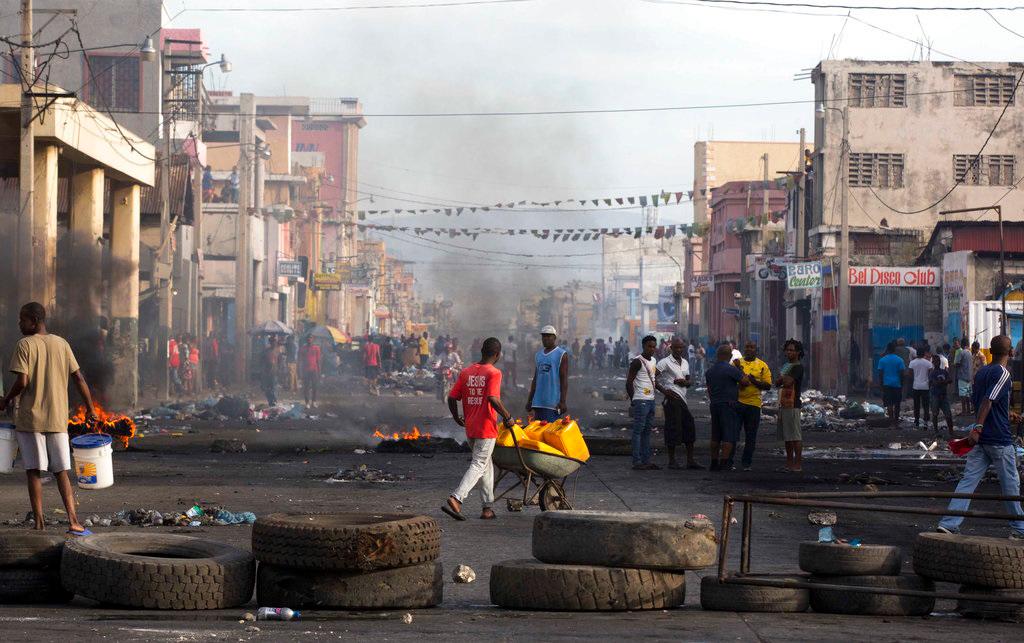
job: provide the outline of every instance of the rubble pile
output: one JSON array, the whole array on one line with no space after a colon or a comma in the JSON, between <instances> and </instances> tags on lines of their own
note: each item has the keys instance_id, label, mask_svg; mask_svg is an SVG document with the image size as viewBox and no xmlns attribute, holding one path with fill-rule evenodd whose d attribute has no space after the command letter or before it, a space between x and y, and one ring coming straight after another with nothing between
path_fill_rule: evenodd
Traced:
<instances>
[{"instance_id":1,"label":"rubble pile","mask_svg":"<svg viewBox=\"0 0 1024 643\"><path fill-rule=\"evenodd\" d=\"M432 370L424 369L415 366L411 366L406 369L386 373L379 378L378 385L381 390L390 390L397 394L404 393L412 394L432 392L437 388L437 376Z\"/></svg>"},{"instance_id":2,"label":"rubble pile","mask_svg":"<svg viewBox=\"0 0 1024 643\"><path fill-rule=\"evenodd\" d=\"M273 406L255 405L245 398L236 396L223 396L218 398L213 397L196 401L167 403L148 409L143 409L134 418L137 422L146 423L156 420L166 420L189 421L200 420L224 422L235 419L251 421L264 420L286 420L317 419L317 415L311 415L303 404L280 404Z\"/></svg>"},{"instance_id":3,"label":"rubble pile","mask_svg":"<svg viewBox=\"0 0 1024 643\"><path fill-rule=\"evenodd\" d=\"M391 483L407 480L407 476L393 473L361 464L357 468L351 469L340 469L330 476L326 481L331 483L338 482L351 482L356 481L360 482Z\"/></svg>"},{"instance_id":4,"label":"rubble pile","mask_svg":"<svg viewBox=\"0 0 1024 643\"><path fill-rule=\"evenodd\" d=\"M194 505L185 510L163 511L145 508L123 509L113 514L105 515L94 514L82 517L84 527L115 527L130 526L145 527L168 526L188 526L192 527L211 526L222 526L240 524L253 524L257 518L253 512L233 512L219 506L202 503ZM33 515L30 511L23 520L6 520L3 524L11 526L18 526L33 522ZM67 524L66 518L58 520L46 519L47 525Z\"/></svg>"}]
</instances>

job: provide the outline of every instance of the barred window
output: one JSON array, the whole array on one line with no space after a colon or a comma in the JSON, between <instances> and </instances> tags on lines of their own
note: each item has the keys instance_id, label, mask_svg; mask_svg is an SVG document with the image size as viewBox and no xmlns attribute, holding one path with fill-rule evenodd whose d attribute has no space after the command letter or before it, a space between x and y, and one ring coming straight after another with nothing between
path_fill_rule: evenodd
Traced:
<instances>
[{"instance_id":1,"label":"barred window","mask_svg":"<svg viewBox=\"0 0 1024 643\"><path fill-rule=\"evenodd\" d=\"M860 153L850 152L849 157L848 178L849 186L858 187L903 188L904 163L904 155L900 153Z\"/></svg>"},{"instance_id":2,"label":"barred window","mask_svg":"<svg viewBox=\"0 0 1024 643\"><path fill-rule=\"evenodd\" d=\"M848 79L848 86L849 106L854 107L906 107L906 74L850 73Z\"/></svg>"},{"instance_id":3,"label":"barred window","mask_svg":"<svg viewBox=\"0 0 1024 643\"><path fill-rule=\"evenodd\" d=\"M101 110L108 108L112 111L139 111L141 96L141 77L140 58L135 56L88 55L88 67L93 73L85 87L87 103Z\"/></svg>"},{"instance_id":4,"label":"barred window","mask_svg":"<svg viewBox=\"0 0 1024 643\"><path fill-rule=\"evenodd\" d=\"M977 74L970 75L964 74L955 76L955 86L954 105L959 106L1002 106L1008 104L1012 106L1016 81L1013 75Z\"/></svg>"},{"instance_id":5,"label":"barred window","mask_svg":"<svg viewBox=\"0 0 1024 643\"><path fill-rule=\"evenodd\" d=\"M966 185L1012 186L1015 178L1015 155L983 155L975 161L976 155L972 154L954 155L953 160L955 179Z\"/></svg>"}]
</instances>

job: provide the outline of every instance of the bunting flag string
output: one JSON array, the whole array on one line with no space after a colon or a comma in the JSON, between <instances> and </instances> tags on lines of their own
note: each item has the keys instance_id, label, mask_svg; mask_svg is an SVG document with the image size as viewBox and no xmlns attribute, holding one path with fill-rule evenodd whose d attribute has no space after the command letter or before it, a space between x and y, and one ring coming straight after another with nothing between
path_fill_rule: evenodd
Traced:
<instances>
[{"instance_id":1,"label":"bunting flag string","mask_svg":"<svg viewBox=\"0 0 1024 643\"><path fill-rule=\"evenodd\" d=\"M686 224L676 224L653 226L598 227L586 228L497 228L481 227L465 228L443 227L430 227L346 222L345 225L355 227L362 231L375 230L386 232L395 232L412 233L418 236L426 236L432 234L438 237L445 236L450 238L469 237L475 240L481 235L532 236L538 239L556 241L596 241L605 236L615 237L630 236L637 239L646 236L656 239L669 239L679 235L690 237L694 236L693 226Z\"/></svg>"},{"instance_id":2,"label":"bunting flag string","mask_svg":"<svg viewBox=\"0 0 1024 643\"><path fill-rule=\"evenodd\" d=\"M494 210L500 211L545 208L560 208L564 204L571 206L578 203L581 208L589 206L600 209L607 207L629 207L638 205L642 207L664 205L675 205L692 201L693 191L667 191L663 190L658 193L647 195L611 197L588 199L563 199L541 202L530 200L511 200L488 206L477 205L473 206L446 206L423 208L400 208L365 210L357 210L358 220L364 220L368 217L404 214L443 214L447 216L460 216L465 213L490 212ZM570 213L575 210L565 209Z\"/></svg>"}]
</instances>

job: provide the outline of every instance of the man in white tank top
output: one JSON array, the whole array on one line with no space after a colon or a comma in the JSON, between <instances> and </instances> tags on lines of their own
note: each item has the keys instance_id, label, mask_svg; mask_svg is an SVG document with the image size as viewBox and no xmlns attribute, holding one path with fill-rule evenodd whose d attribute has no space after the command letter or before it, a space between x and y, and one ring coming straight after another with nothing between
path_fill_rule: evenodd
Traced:
<instances>
[{"instance_id":1,"label":"man in white tank top","mask_svg":"<svg viewBox=\"0 0 1024 643\"><path fill-rule=\"evenodd\" d=\"M634 470L653 470L661 468L651 462L650 435L655 413L655 398L657 365L654 356L658 340L653 336L648 335L642 339L642 353L631 361L626 382L626 390L631 402L631 413L633 421L632 440L632 462Z\"/></svg>"}]
</instances>

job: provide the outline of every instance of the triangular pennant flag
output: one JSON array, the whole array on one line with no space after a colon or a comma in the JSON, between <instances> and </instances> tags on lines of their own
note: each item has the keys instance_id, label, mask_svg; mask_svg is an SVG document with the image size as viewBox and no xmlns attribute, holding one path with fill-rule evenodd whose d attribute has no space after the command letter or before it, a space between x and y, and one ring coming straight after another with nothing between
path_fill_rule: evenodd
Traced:
<instances>
[{"instance_id":1,"label":"triangular pennant flag","mask_svg":"<svg viewBox=\"0 0 1024 643\"><path fill-rule=\"evenodd\" d=\"M666 239L674 237L676 233L677 227L678 226L670 226L666 229L665 233L665 237Z\"/></svg>"},{"instance_id":2,"label":"triangular pennant flag","mask_svg":"<svg viewBox=\"0 0 1024 643\"><path fill-rule=\"evenodd\" d=\"M419 236L423 234L424 228L422 228L416 227L418 228L414 228L414 230L415 234Z\"/></svg>"},{"instance_id":3,"label":"triangular pennant flag","mask_svg":"<svg viewBox=\"0 0 1024 643\"><path fill-rule=\"evenodd\" d=\"M678 204L682 201L683 192L675 192L676 203Z\"/></svg>"},{"instance_id":4,"label":"triangular pennant flag","mask_svg":"<svg viewBox=\"0 0 1024 643\"><path fill-rule=\"evenodd\" d=\"M633 232L634 238L638 239L641 237L642 229L641 227L636 227Z\"/></svg>"},{"instance_id":5,"label":"triangular pennant flag","mask_svg":"<svg viewBox=\"0 0 1024 643\"><path fill-rule=\"evenodd\" d=\"M662 191L661 196L663 203L667 205L669 201L671 195L668 192Z\"/></svg>"},{"instance_id":6,"label":"triangular pennant flag","mask_svg":"<svg viewBox=\"0 0 1024 643\"><path fill-rule=\"evenodd\" d=\"M562 201L561 200L557 200L553 202L555 206L559 206Z\"/></svg>"},{"instance_id":7,"label":"triangular pennant flag","mask_svg":"<svg viewBox=\"0 0 1024 643\"><path fill-rule=\"evenodd\" d=\"M358 211L357 216L359 220L365 220L365 215L366 217L365 211Z\"/></svg>"},{"instance_id":8,"label":"triangular pennant flag","mask_svg":"<svg viewBox=\"0 0 1024 643\"><path fill-rule=\"evenodd\" d=\"M556 232L552 237L552 241L555 242L556 242L560 239L561 235L560 233Z\"/></svg>"},{"instance_id":9,"label":"triangular pennant flag","mask_svg":"<svg viewBox=\"0 0 1024 643\"><path fill-rule=\"evenodd\" d=\"M616 203L621 206L624 202L624 200L622 197L618 197L616 198L615 199Z\"/></svg>"},{"instance_id":10,"label":"triangular pennant flag","mask_svg":"<svg viewBox=\"0 0 1024 643\"><path fill-rule=\"evenodd\" d=\"M576 241L580 239L581 233L577 232L572 236L572 240L575 241Z\"/></svg>"},{"instance_id":11,"label":"triangular pennant flag","mask_svg":"<svg viewBox=\"0 0 1024 643\"><path fill-rule=\"evenodd\" d=\"M410 229L409 228L408 226L403 226L398 228L398 230L402 232L406 232Z\"/></svg>"},{"instance_id":12,"label":"triangular pennant flag","mask_svg":"<svg viewBox=\"0 0 1024 643\"><path fill-rule=\"evenodd\" d=\"M627 197L627 200L630 205L634 205L635 203L635 197Z\"/></svg>"},{"instance_id":13,"label":"triangular pennant flag","mask_svg":"<svg viewBox=\"0 0 1024 643\"><path fill-rule=\"evenodd\" d=\"M653 233L653 226L647 226L645 229L645 234L650 235Z\"/></svg>"},{"instance_id":14,"label":"triangular pennant flag","mask_svg":"<svg viewBox=\"0 0 1024 643\"><path fill-rule=\"evenodd\" d=\"M490 211L490 207L481 207L480 209L484 211Z\"/></svg>"},{"instance_id":15,"label":"triangular pennant flag","mask_svg":"<svg viewBox=\"0 0 1024 643\"><path fill-rule=\"evenodd\" d=\"M651 195L651 205L653 206L657 206L659 197L657 194L653 194L655 195Z\"/></svg>"},{"instance_id":16,"label":"triangular pennant flag","mask_svg":"<svg viewBox=\"0 0 1024 643\"><path fill-rule=\"evenodd\" d=\"M452 212L452 209L450 208L445 208L444 211L446 216L451 216Z\"/></svg>"},{"instance_id":17,"label":"triangular pennant flag","mask_svg":"<svg viewBox=\"0 0 1024 643\"><path fill-rule=\"evenodd\" d=\"M438 209L433 209L433 211L435 214L440 212L442 210Z\"/></svg>"},{"instance_id":18,"label":"triangular pennant flag","mask_svg":"<svg viewBox=\"0 0 1024 643\"><path fill-rule=\"evenodd\" d=\"M604 202L606 206L611 206L612 203L612 199L610 198L604 198L603 201Z\"/></svg>"},{"instance_id":19,"label":"triangular pennant flag","mask_svg":"<svg viewBox=\"0 0 1024 643\"><path fill-rule=\"evenodd\" d=\"M519 202L518 203L519 206L523 206L526 205L527 202L524 200L523 200Z\"/></svg>"},{"instance_id":20,"label":"triangular pennant flag","mask_svg":"<svg viewBox=\"0 0 1024 643\"><path fill-rule=\"evenodd\" d=\"M395 214L398 214L402 212L402 209L395 209L393 210Z\"/></svg>"},{"instance_id":21,"label":"triangular pennant flag","mask_svg":"<svg viewBox=\"0 0 1024 643\"><path fill-rule=\"evenodd\" d=\"M664 235L665 229L664 231L664 226L657 226L657 227L654 232L654 238L657 239L661 239Z\"/></svg>"},{"instance_id":22,"label":"triangular pennant flag","mask_svg":"<svg viewBox=\"0 0 1024 643\"><path fill-rule=\"evenodd\" d=\"M584 206L586 204L586 200L578 200L580 206Z\"/></svg>"},{"instance_id":23,"label":"triangular pennant flag","mask_svg":"<svg viewBox=\"0 0 1024 643\"><path fill-rule=\"evenodd\" d=\"M543 239L547 239L550 233L550 229L543 229L542 232L541 238Z\"/></svg>"},{"instance_id":24,"label":"triangular pennant flag","mask_svg":"<svg viewBox=\"0 0 1024 643\"><path fill-rule=\"evenodd\" d=\"M435 228L437 229L434 229L434 235L440 237L443 232L443 230L439 228Z\"/></svg>"},{"instance_id":25,"label":"triangular pennant flag","mask_svg":"<svg viewBox=\"0 0 1024 643\"><path fill-rule=\"evenodd\" d=\"M597 199L592 199L591 202L595 207L599 205L599 200Z\"/></svg>"},{"instance_id":26,"label":"triangular pennant flag","mask_svg":"<svg viewBox=\"0 0 1024 643\"><path fill-rule=\"evenodd\" d=\"M539 204L539 205L543 207L547 207L549 204L549 202L543 202Z\"/></svg>"},{"instance_id":27,"label":"triangular pennant flag","mask_svg":"<svg viewBox=\"0 0 1024 643\"><path fill-rule=\"evenodd\" d=\"M475 207L470 207L469 209L471 213L475 213L477 208Z\"/></svg>"},{"instance_id":28,"label":"triangular pennant flag","mask_svg":"<svg viewBox=\"0 0 1024 643\"><path fill-rule=\"evenodd\" d=\"M592 236L591 233L588 232L583 235L583 240L586 241L590 241Z\"/></svg>"},{"instance_id":29,"label":"triangular pennant flag","mask_svg":"<svg viewBox=\"0 0 1024 643\"><path fill-rule=\"evenodd\" d=\"M647 205L647 197L645 196L640 196L639 198L639 202L642 207L646 207Z\"/></svg>"}]
</instances>

